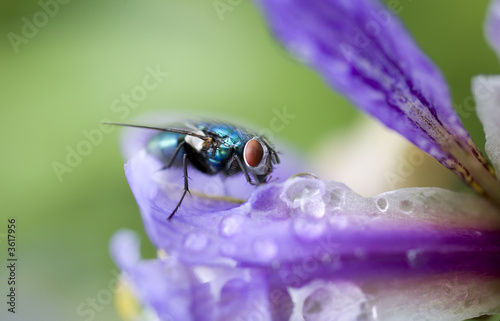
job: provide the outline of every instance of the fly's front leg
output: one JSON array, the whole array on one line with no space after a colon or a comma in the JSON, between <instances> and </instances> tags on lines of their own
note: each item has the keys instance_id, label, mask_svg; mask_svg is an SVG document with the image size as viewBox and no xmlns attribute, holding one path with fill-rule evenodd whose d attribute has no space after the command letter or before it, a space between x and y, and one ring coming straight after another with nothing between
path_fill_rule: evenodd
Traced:
<instances>
[{"instance_id":1,"label":"fly's front leg","mask_svg":"<svg viewBox=\"0 0 500 321\"><path fill-rule=\"evenodd\" d=\"M179 143L174 152L172 156L168 162L162 169L163 170L170 168L173 164L175 160L177 155L183 146L184 146L185 142L186 141L181 141L183 142ZM186 156L185 154L184 157Z\"/></svg>"},{"instance_id":2,"label":"fly's front leg","mask_svg":"<svg viewBox=\"0 0 500 321\"><path fill-rule=\"evenodd\" d=\"M249 174L248 173L240 158L235 154L233 156L233 160L236 160L238 164L245 176L248 183L255 186L259 185L259 184L252 181Z\"/></svg>"},{"instance_id":3,"label":"fly's front leg","mask_svg":"<svg viewBox=\"0 0 500 321\"><path fill-rule=\"evenodd\" d=\"M184 180L184 184L183 193L180 200L175 208L168 218L169 221L174 215L180 206L185 196L189 191L188 184L187 164L187 154L184 154L183 159L183 164Z\"/></svg>"}]
</instances>

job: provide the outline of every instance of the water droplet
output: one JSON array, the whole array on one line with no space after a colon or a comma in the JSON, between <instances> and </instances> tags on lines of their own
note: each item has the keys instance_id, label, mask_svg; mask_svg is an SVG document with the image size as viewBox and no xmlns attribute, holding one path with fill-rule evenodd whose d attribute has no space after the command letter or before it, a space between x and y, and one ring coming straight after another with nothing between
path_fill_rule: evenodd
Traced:
<instances>
[{"instance_id":1,"label":"water droplet","mask_svg":"<svg viewBox=\"0 0 500 321\"><path fill-rule=\"evenodd\" d=\"M297 218L299 219L294 220L293 225L293 229L297 236L298 236L302 239L307 240L313 240L317 239L322 236L326 228L326 224L322 221Z\"/></svg>"},{"instance_id":2,"label":"water droplet","mask_svg":"<svg viewBox=\"0 0 500 321\"><path fill-rule=\"evenodd\" d=\"M310 216L317 218L322 218L325 214L325 205L321 198L313 198L315 199L304 201L301 205L301 210L302 212L307 214Z\"/></svg>"},{"instance_id":3,"label":"water droplet","mask_svg":"<svg viewBox=\"0 0 500 321\"><path fill-rule=\"evenodd\" d=\"M193 233L189 233L191 234L188 234L184 242L184 246L188 249L192 251L200 251L204 249L205 249L208 244L208 239L205 235L201 234Z\"/></svg>"},{"instance_id":4,"label":"water droplet","mask_svg":"<svg viewBox=\"0 0 500 321\"><path fill-rule=\"evenodd\" d=\"M377 316L376 309L374 310L372 305L368 301L364 293L354 284L340 282L335 284L329 283L324 284L312 290L305 300L302 309L302 314L305 320L356 320L371 321L376 320ZM313 287L316 285L312 285L308 287Z\"/></svg>"},{"instance_id":5,"label":"water droplet","mask_svg":"<svg viewBox=\"0 0 500 321\"><path fill-rule=\"evenodd\" d=\"M244 293L248 293L249 289L249 283L244 280L245 279L239 278L233 278L226 282L222 287L220 291L221 301L223 303L233 302L231 300L237 299Z\"/></svg>"},{"instance_id":6,"label":"water droplet","mask_svg":"<svg viewBox=\"0 0 500 321\"><path fill-rule=\"evenodd\" d=\"M404 212L409 214L410 213L413 211L414 205L412 201L408 200L402 200L400 203L400 209Z\"/></svg>"},{"instance_id":7,"label":"water droplet","mask_svg":"<svg viewBox=\"0 0 500 321\"><path fill-rule=\"evenodd\" d=\"M269 261L273 260L275 258L278 251L278 248L276 244L273 240L269 239L257 239L253 244L253 250L255 254L260 260Z\"/></svg>"},{"instance_id":8,"label":"water droplet","mask_svg":"<svg viewBox=\"0 0 500 321\"><path fill-rule=\"evenodd\" d=\"M407 260L408 265L411 267L416 267L420 266L425 263L426 260L424 255L424 251L420 249L411 249L406 252Z\"/></svg>"},{"instance_id":9,"label":"water droplet","mask_svg":"<svg viewBox=\"0 0 500 321\"><path fill-rule=\"evenodd\" d=\"M280 197L289 207L294 208L302 207L307 200L311 200L317 198L321 198L324 193L324 184L319 180L308 178L298 177L294 178L286 181L282 192L280 195Z\"/></svg>"},{"instance_id":10,"label":"water droplet","mask_svg":"<svg viewBox=\"0 0 500 321\"><path fill-rule=\"evenodd\" d=\"M376 200L376 205L378 209L382 212L386 212L389 207L389 203L388 202L385 198L381 197Z\"/></svg>"},{"instance_id":11,"label":"water droplet","mask_svg":"<svg viewBox=\"0 0 500 321\"><path fill-rule=\"evenodd\" d=\"M344 202L345 198L345 191L341 189L337 188L335 188L328 193L326 198L329 198L326 200L325 198L325 201L328 205L329 210L330 209L337 209L341 208Z\"/></svg>"},{"instance_id":12,"label":"water droplet","mask_svg":"<svg viewBox=\"0 0 500 321\"><path fill-rule=\"evenodd\" d=\"M230 237L237 234L241 231L242 224L243 222L243 218L238 216L228 216L222 220L219 227L220 233L221 235L226 237Z\"/></svg>"},{"instance_id":13,"label":"water droplet","mask_svg":"<svg viewBox=\"0 0 500 321\"><path fill-rule=\"evenodd\" d=\"M329 222L330 224L333 228L342 230L347 228L350 224L350 222L348 218L344 216L340 216L334 215L329 218Z\"/></svg>"},{"instance_id":14,"label":"water droplet","mask_svg":"<svg viewBox=\"0 0 500 321\"><path fill-rule=\"evenodd\" d=\"M413 266L418 254L418 250L408 250L407 253L407 260L410 266Z\"/></svg>"},{"instance_id":15,"label":"water droplet","mask_svg":"<svg viewBox=\"0 0 500 321\"><path fill-rule=\"evenodd\" d=\"M322 263L325 265L327 265L332 262L332 260L331 256L327 253L325 253L321 258Z\"/></svg>"}]
</instances>

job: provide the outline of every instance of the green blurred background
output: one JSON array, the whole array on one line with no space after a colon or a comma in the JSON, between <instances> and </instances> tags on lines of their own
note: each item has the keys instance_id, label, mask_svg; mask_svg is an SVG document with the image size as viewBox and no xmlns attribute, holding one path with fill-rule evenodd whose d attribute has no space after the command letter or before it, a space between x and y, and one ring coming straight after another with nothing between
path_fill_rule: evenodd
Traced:
<instances>
[{"instance_id":1,"label":"green blurred background","mask_svg":"<svg viewBox=\"0 0 500 321\"><path fill-rule=\"evenodd\" d=\"M40 19L41 5L36 1L4 1L0 3L0 103L2 115L0 121L1 153L1 210L0 231L2 267L6 261L5 235L8 216L17 218L18 254L17 320L118 320L112 303L100 304L94 315L77 315L77 307L99 296L103 302L117 271L108 253L108 241L115 231L126 226L142 234L143 250L147 256L155 255L145 236L136 205L123 174L123 165L118 146L118 130L106 135L73 169L58 178L52 166L54 162L65 164L68 146L73 149L86 139L83 132L98 128L102 119L129 121L149 111L180 109L194 114L238 116L256 124L256 128L268 126L275 107L280 111L284 107L297 116L278 136L292 143L306 155L310 154L316 141L334 129L346 128L358 114L343 98L329 90L315 74L293 60L274 42L252 2L243 1L220 17L210 1L144 1L124 0L86 1L66 0L67 4L59 4L58 11L37 29L35 34L15 50L8 37L9 33L21 34L26 20ZM478 73L500 73L497 58L484 41L482 27L487 1L453 0L399 0L402 18L417 41L443 71L450 84L455 104L461 104L470 94L470 78ZM111 108L113 102L142 84L148 66L157 67L170 74L126 115ZM483 133L476 116L462 119L479 146L484 146ZM0 279L3 299L7 276L5 268L0 268ZM0 320L15 320L5 312L8 305L1 303Z\"/></svg>"}]
</instances>

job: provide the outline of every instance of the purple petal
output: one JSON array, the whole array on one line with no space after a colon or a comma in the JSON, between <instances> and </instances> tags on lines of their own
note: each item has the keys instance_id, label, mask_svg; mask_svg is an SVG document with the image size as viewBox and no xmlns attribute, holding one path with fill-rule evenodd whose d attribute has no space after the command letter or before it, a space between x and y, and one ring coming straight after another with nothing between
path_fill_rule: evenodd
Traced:
<instances>
[{"instance_id":1,"label":"purple petal","mask_svg":"<svg viewBox=\"0 0 500 321\"><path fill-rule=\"evenodd\" d=\"M202 284L196 277L192 270L179 263L176 258L170 257L163 259L143 261L130 260L129 256L136 258L140 256L137 238L132 232L123 231L116 233L111 242L110 248L115 261L121 268L127 279L132 285L137 296L145 306L154 309L161 320L212 320L214 305L209 289L206 284Z\"/></svg>"},{"instance_id":2,"label":"purple petal","mask_svg":"<svg viewBox=\"0 0 500 321\"><path fill-rule=\"evenodd\" d=\"M293 304L289 295L286 289L270 288L268 274L261 271L250 271L245 278L243 274L226 282L220 291L220 300L217 306L218 313L214 320L253 320L288 320L292 312ZM273 300L279 297L279 300Z\"/></svg>"},{"instance_id":3,"label":"purple petal","mask_svg":"<svg viewBox=\"0 0 500 321\"><path fill-rule=\"evenodd\" d=\"M139 262L140 258L140 249L139 242L138 238L136 234L130 231L126 230L120 230L113 236L110 242L110 251L116 264L121 270L125 270L133 266Z\"/></svg>"},{"instance_id":4,"label":"purple petal","mask_svg":"<svg viewBox=\"0 0 500 321\"><path fill-rule=\"evenodd\" d=\"M356 105L402 135L450 169L478 192L488 194L500 203L499 187L491 188L492 176L486 161L470 138L452 107L447 86L439 71L419 49L395 16L377 0L337 0L317 1L295 0L260 0L260 4L275 34L285 47L322 75L327 83L345 95Z\"/></svg>"},{"instance_id":5,"label":"purple petal","mask_svg":"<svg viewBox=\"0 0 500 321\"><path fill-rule=\"evenodd\" d=\"M354 193L343 185L305 177L297 177L280 184L270 184L256 189L247 202L241 205L221 200L196 196L188 197L172 221L166 219L177 202L181 185L174 186L165 193L164 180L173 170L155 174L154 160L148 155L140 154L127 163L126 174L140 208L149 236L155 246L191 264L244 264L250 266L269 267L279 262L277 282L284 282L296 266L313 253L318 267L315 274L292 282L297 286L319 275L325 276L335 271L335 276L389 273L419 273L454 270L457 266L489 273L498 270L500 248L488 244L499 244L500 214L488 201L475 197L433 188L409 189L383 194L371 199L366 199ZM417 249L427 264L415 266L408 261L408 251ZM194 176L192 180L194 184L199 177Z\"/></svg>"},{"instance_id":6,"label":"purple petal","mask_svg":"<svg viewBox=\"0 0 500 321\"><path fill-rule=\"evenodd\" d=\"M488 12L488 14L485 25L485 31L486 37L490 45L496 52L500 59L500 0L492 0Z\"/></svg>"},{"instance_id":7,"label":"purple petal","mask_svg":"<svg viewBox=\"0 0 500 321\"><path fill-rule=\"evenodd\" d=\"M144 306L154 310L160 320L206 321L210 320L229 321L250 318L261 320L288 320L292 312L293 305L286 289L275 287L269 284L269 279L266 272L262 270L255 270L228 268L215 268L203 266L186 266L172 256L146 261L132 261L129 256L135 258L140 256L137 238L131 231L121 231L114 236L111 242L111 252L117 264L122 268L128 281L132 286L136 295L141 301Z\"/></svg>"}]
</instances>

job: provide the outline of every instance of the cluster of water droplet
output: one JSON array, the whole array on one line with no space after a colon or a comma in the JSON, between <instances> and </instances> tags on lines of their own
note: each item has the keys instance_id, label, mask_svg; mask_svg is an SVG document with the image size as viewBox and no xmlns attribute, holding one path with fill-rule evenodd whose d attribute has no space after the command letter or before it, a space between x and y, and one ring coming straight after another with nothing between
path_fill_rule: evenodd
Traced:
<instances>
[{"instance_id":1,"label":"cluster of water droplet","mask_svg":"<svg viewBox=\"0 0 500 321\"><path fill-rule=\"evenodd\" d=\"M350 320L369 321L374 321L378 320L376 307L371 304L362 289L352 283L346 282L338 282L334 283L317 281L319 282L313 282L299 289L290 289L294 301L303 306L296 308L301 311L302 316L307 320L335 320L346 321Z\"/></svg>"},{"instance_id":2,"label":"cluster of water droplet","mask_svg":"<svg viewBox=\"0 0 500 321\"><path fill-rule=\"evenodd\" d=\"M460 216L464 220L479 217L476 212L484 210L485 206L474 210L467 208L459 210L455 207L449 208L446 198L456 197L456 194L438 189L408 189L385 193L372 198L365 198L355 193L343 184L336 182L326 182L309 175L293 176L282 184L270 184L257 188L245 204L224 211L207 221L214 226L203 226L186 234L183 240L184 249L195 258L202 256L219 255L239 261L254 262L279 267L280 262L297 259L312 254L307 252L314 248L317 243L343 232L352 234L366 230L382 232L422 226L433 227L460 223ZM342 265L342 255L335 251L334 244L328 244L328 249L322 248L314 253L316 264L332 265ZM426 252L418 248L408 248L406 254L406 259L409 267L419 267L425 260ZM367 245L353 245L351 255L362 261L371 250ZM469 214L457 215L457 211Z\"/></svg>"}]
</instances>

